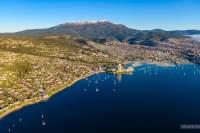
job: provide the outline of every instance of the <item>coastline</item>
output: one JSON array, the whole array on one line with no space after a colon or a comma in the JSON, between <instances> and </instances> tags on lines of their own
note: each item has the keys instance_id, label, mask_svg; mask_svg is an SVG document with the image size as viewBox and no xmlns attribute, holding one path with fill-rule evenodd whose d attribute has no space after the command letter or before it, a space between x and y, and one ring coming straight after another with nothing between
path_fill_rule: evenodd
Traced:
<instances>
[{"instance_id":1,"label":"coastline","mask_svg":"<svg viewBox=\"0 0 200 133\"><path fill-rule=\"evenodd\" d=\"M195 64L190 62L184 61L186 62L180 62L176 64L169 62L156 62L142 61L135 61L133 62L126 62L126 64L131 63L129 64L133 64L134 68L135 67L139 66L143 64L148 64L155 65L163 67L169 67L178 65L191 64Z\"/></svg>"},{"instance_id":2,"label":"coastline","mask_svg":"<svg viewBox=\"0 0 200 133\"><path fill-rule=\"evenodd\" d=\"M30 105L37 104L43 102L47 102L51 97L59 92L61 92L63 90L67 89L77 82L83 79L91 76L95 74L98 74L103 72L105 71L97 71L99 72L94 72L81 77L76 79L70 83L70 84L66 86L66 85L62 87L59 89L58 89L50 94L47 94L45 97L37 98L28 99L22 102L17 103L13 103L15 104L9 106L8 109L4 110L6 111L4 112L1 114L0 115L0 120L1 120L10 114L23 108Z\"/></svg>"},{"instance_id":3,"label":"coastline","mask_svg":"<svg viewBox=\"0 0 200 133\"><path fill-rule=\"evenodd\" d=\"M69 84L68 85L64 85L58 89L55 90L57 91L53 91L43 97L38 98L37 96L37 98L27 99L25 101L19 102L16 103L16 102L12 104L7 107L9 109L5 109L5 113L3 109L2 113L0 110L1 115L0 113L0 120L4 118L10 114L23 108L30 105L37 104L43 102L47 102L51 97L59 92L61 92L63 90L67 89L77 82L83 79L93 75L96 74L102 73L105 71L96 71L85 75L81 77L76 79ZM154 64L160 66L166 67L167 66L174 66L174 64L164 63L160 63L156 62L152 63L153 62L147 62L149 63L145 62L148 64ZM143 62L137 61L133 63L130 62L128 63L134 64L135 64L135 67L139 66L145 63ZM176 65L186 64L190 64L188 63L179 63ZM129 62L127 62L125 62L127 63Z\"/></svg>"}]
</instances>

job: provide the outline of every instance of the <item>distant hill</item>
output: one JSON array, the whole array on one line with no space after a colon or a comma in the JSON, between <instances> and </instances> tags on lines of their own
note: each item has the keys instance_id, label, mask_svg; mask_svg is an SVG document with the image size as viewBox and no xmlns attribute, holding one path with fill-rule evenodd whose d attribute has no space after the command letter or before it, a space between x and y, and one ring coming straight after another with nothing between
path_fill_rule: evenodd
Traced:
<instances>
[{"instance_id":1,"label":"distant hill","mask_svg":"<svg viewBox=\"0 0 200 133\"><path fill-rule=\"evenodd\" d=\"M200 34L200 31L196 30L186 30L182 31L180 30L170 31L166 31L161 29L147 30L138 30L129 28L124 25L120 24L115 24L111 22L107 21L84 21L86 22L67 23L44 29L38 29L26 30L14 33L6 34L0 34L3 35L26 36L31 36L35 37L40 36L64 35L66 35L77 36L92 40L96 42L103 43L106 41L111 40L116 40L121 42L124 41L128 42L131 44L139 44L146 45L150 42L152 44L148 44L152 46L156 45L155 42L160 41L164 41L168 39L169 38L180 38L187 37L184 35L189 35Z\"/></svg>"},{"instance_id":2,"label":"distant hill","mask_svg":"<svg viewBox=\"0 0 200 133\"><path fill-rule=\"evenodd\" d=\"M171 31L171 33L176 34L187 35L191 35L200 34L200 30L174 30L176 31Z\"/></svg>"}]
</instances>

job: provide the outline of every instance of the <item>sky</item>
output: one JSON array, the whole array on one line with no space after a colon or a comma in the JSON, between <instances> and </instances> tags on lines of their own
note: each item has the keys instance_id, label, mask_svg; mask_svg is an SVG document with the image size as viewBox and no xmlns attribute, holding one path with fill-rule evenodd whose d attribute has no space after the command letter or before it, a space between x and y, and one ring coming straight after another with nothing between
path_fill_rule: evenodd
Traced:
<instances>
[{"instance_id":1,"label":"sky","mask_svg":"<svg viewBox=\"0 0 200 133\"><path fill-rule=\"evenodd\" d=\"M123 24L131 28L144 30L157 29L173 30L194 29L200 29L200 0L0 0L0 32L14 32L23 30L27 29L44 28L51 27L62 23L71 22L81 21L102 20L107 20L119 24Z\"/></svg>"}]
</instances>

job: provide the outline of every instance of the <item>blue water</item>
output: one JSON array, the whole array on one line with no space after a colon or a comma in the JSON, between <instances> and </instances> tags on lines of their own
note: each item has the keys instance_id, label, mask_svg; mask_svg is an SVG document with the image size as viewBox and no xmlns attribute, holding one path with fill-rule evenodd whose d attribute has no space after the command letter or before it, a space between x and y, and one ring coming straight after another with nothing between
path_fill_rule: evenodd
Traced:
<instances>
[{"instance_id":1,"label":"blue water","mask_svg":"<svg viewBox=\"0 0 200 133\"><path fill-rule=\"evenodd\" d=\"M86 79L81 80L69 88L58 93L48 100L48 102L44 102L26 107L9 115L0 121L0 133L51 133L117 133L138 133L143 132L147 133L152 132L156 133L165 132L171 133L184 130L180 128L181 124L200 124L200 70L198 66L192 65L182 65L171 67L161 67L153 65L142 65L131 75L117 75L103 73L94 75Z\"/></svg>"}]
</instances>

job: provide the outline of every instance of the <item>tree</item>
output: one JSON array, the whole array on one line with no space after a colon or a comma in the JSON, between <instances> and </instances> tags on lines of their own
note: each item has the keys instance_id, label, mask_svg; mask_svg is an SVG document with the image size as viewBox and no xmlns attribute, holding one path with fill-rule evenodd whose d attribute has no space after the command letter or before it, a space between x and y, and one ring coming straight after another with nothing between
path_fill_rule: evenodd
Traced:
<instances>
[{"instance_id":1,"label":"tree","mask_svg":"<svg viewBox=\"0 0 200 133\"><path fill-rule=\"evenodd\" d=\"M17 77L17 78L22 79L26 77L26 75L28 75L32 70L32 66L28 61L24 60L22 61L15 61L13 64L13 68L16 73Z\"/></svg>"}]
</instances>

